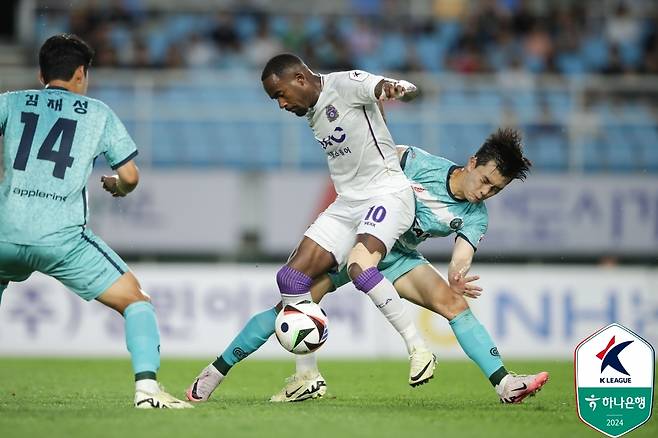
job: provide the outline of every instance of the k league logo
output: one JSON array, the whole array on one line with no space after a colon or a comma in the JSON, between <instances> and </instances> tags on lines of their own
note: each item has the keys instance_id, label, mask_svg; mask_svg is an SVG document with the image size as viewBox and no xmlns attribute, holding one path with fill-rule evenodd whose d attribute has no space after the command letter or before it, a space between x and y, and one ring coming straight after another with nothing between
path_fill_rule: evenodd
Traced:
<instances>
[{"instance_id":1,"label":"k league logo","mask_svg":"<svg viewBox=\"0 0 658 438\"><path fill-rule=\"evenodd\" d=\"M618 324L612 324L595 333L578 345L574 353L575 361L576 395L578 414L581 420L591 427L611 437L618 437L644 424L651 417L655 374L655 353L653 348L648 342L632 331Z\"/></svg>"}]
</instances>

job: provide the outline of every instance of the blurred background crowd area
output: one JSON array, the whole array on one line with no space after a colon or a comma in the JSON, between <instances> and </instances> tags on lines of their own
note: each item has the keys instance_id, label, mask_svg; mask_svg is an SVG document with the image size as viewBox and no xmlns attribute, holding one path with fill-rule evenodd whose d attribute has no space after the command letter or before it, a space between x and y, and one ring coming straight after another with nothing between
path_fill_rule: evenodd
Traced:
<instances>
[{"instance_id":1,"label":"blurred background crowd area","mask_svg":"<svg viewBox=\"0 0 658 438\"><path fill-rule=\"evenodd\" d=\"M220 0L9 0L4 2L3 41L0 45L1 89L12 89L38 86L32 74L39 45L52 34L71 31L85 38L96 49L90 95L104 100L120 115L142 149L142 165L160 167L216 167L242 170L323 169L326 161L303 120L281 114L260 88L260 71L268 58L285 50L300 55L314 71L323 72L356 68L417 82L423 94L414 105L387 104L389 126L396 142L420 146L461 163L496 126L516 126L524 131L528 152L540 172L658 173L658 2L649 0L383 0L252 0L242 1Z\"/></svg>"},{"instance_id":2,"label":"blurred background crowd area","mask_svg":"<svg viewBox=\"0 0 658 438\"><path fill-rule=\"evenodd\" d=\"M38 2L37 28L39 41L54 32L69 31L86 38L98 51L96 66L136 68L182 68L242 69L259 68L273 55L283 51L298 53L312 66L323 71L359 68L372 71L483 73L523 70L535 73L577 74L582 73L621 74L627 73L658 74L658 2L642 0L565 0L548 1L526 0L439 0L424 2L385 0L353 0L336 3L319 15L314 1L234 2L159 2L143 0L73 1L77 8L68 8L70 2Z\"/></svg>"}]
</instances>

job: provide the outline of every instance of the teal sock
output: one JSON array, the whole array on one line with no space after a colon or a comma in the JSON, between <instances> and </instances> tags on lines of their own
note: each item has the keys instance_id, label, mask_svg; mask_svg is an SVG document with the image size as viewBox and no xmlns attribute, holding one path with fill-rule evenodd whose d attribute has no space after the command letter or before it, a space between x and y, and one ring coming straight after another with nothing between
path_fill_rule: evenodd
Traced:
<instances>
[{"instance_id":1,"label":"teal sock","mask_svg":"<svg viewBox=\"0 0 658 438\"><path fill-rule=\"evenodd\" d=\"M244 359L252 353L259 349L275 331L275 321L278 313L275 308L271 308L263 312L257 314L252 317L224 351L213 364L223 375L226 375L232 366Z\"/></svg>"},{"instance_id":2,"label":"teal sock","mask_svg":"<svg viewBox=\"0 0 658 438\"><path fill-rule=\"evenodd\" d=\"M469 358L475 362L494 386L498 384L502 378L507 374L497 348L489 334L485 328L472 313L469 308L452 319L449 323L460 345Z\"/></svg>"},{"instance_id":3,"label":"teal sock","mask_svg":"<svg viewBox=\"0 0 658 438\"><path fill-rule=\"evenodd\" d=\"M151 378L155 379L155 374L159 368L160 364L160 338L157 321L154 308L151 303L144 301L139 301L128 305L124 311L126 343L128 350L131 354L131 359L133 370L136 376L136 380L143 378Z\"/></svg>"}]
</instances>

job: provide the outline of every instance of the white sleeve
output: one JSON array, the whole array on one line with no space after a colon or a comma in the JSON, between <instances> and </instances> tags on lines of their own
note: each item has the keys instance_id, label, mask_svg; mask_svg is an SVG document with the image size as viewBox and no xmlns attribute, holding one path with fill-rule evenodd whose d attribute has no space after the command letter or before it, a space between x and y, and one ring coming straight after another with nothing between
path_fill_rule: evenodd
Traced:
<instances>
[{"instance_id":1,"label":"white sleeve","mask_svg":"<svg viewBox=\"0 0 658 438\"><path fill-rule=\"evenodd\" d=\"M375 88L380 81L385 79L383 76L375 75L359 70L353 70L346 72L341 72L336 74L335 87L339 95L350 105L357 106L369 104L376 102L378 98L375 94Z\"/></svg>"}]
</instances>

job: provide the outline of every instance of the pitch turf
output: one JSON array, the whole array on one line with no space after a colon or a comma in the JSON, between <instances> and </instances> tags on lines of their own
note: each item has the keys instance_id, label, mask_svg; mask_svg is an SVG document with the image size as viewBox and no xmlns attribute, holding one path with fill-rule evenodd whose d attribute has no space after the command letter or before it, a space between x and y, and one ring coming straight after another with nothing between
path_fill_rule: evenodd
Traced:
<instances>
[{"instance_id":1,"label":"pitch turf","mask_svg":"<svg viewBox=\"0 0 658 438\"><path fill-rule=\"evenodd\" d=\"M393 437L398 438L427 437L592 437L601 435L582 424L576 415L572 365L567 362L509 362L508 367L519 372L548 370L552 378L539 394L520 405L500 405L489 384L470 362L440 361L434 381L412 390L407 384L407 363L400 361L324 361L321 366L329 388L326 398L317 401L289 404L272 404L267 402L268 397L281 387L284 378L292 372L293 364L281 361L248 361L235 367L228 379L224 381L210 402L185 411L139 411L131 407L133 388L128 360L16 359L2 358L0 362L0 437L17 437L238 437ZM171 393L182 397L185 388L207 361L164 360L159 378ZM658 424L653 417L648 423L630 433L631 437L658 437Z\"/></svg>"}]
</instances>

